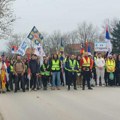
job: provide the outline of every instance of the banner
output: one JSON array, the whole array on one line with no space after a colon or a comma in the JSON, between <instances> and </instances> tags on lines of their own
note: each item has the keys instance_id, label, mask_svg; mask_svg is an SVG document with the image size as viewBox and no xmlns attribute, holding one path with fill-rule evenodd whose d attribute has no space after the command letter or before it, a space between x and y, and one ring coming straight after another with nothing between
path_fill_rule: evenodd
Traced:
<instances>
[{"instance_id":1,"label":"banner","mask_svg":"<svg viewBox=\"0 0 120 120\"><path fill-rule=\"evenodd\" d=\"M35 45L35 53L34 54L38 55L36 56L41 56L41 57L45 56L45 53L41 44L39 42L39 45Z\"/></svg>"},{"instance_id":2,"label":"banner","mask_svg":"<svg viewBox=\"0 0 120 120\"><path fill-rule=\"evenodd\" d=\"M26 51L28 47L28 42L25 40L23 41L22 42L18 49L17 53L22 56L24 56Z\"/></svg>"},{"instance_id":3,"label":"banner","mask_svg":"<svg viewBox=\"0 0 120 120\"><path fill-rule=\"evenodd\" d=\"M108 50L107 46L107 42L95 42L94 47L94 51L99 52L107 52Z\"/></svg>"},{"instance_id":4,"label":"banner","mask_svg":"<svg viewBox=\"0 0 120 120\"><path fill-rule=\"evenodd\" d=\"M39 45L39 42L40 44L43 38L42 34L38 31L36 27L34 26L30 33L29 32L28 38L32 41L37 45Z\"/></svg>"}]
</instances>

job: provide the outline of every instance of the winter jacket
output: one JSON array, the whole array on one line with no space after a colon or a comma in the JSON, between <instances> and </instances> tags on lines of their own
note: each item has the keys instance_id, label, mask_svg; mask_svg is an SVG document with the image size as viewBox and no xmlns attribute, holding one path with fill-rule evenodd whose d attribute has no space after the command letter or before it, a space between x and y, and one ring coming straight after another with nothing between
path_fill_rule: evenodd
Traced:
<instances>
[{"instance_id":1,"label":"winter jacket","mask_svg":"<svg viewBox=\"0 0 120 120\"><path fill-rule=\"evenodd\" d=\"M16 73L19 74L24 74L25 70L25 65L22 61L19 61L15 62L13 67L15 75Z\"/></svg>"},{"instance_id":2,"label":"winter jacket","mask_svg":"<svg viewBox=\"0 0 120 120\"><path fill-rule=\"evenodd\" d=\"M39 65L37 61L35 60L30 60L29 65L29 66L31 73L33 73L34 74L39 73Z\"/></svg>"}]
</instances>

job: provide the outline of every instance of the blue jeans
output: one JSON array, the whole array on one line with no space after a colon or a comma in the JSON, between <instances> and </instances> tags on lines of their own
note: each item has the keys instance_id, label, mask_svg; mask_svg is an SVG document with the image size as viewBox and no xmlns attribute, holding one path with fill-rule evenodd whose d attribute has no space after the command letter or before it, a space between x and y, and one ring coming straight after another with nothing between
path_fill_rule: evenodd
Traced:
<instances>
[{"instance_id":1,"label":"blue jeans","mask_svg":"<svg viewBox=\"0 0 120 120\"><path fill-rule=\"evenodd\" d=\"M53 72L52 75L52 85L53 87L58 86L59 88L60 84L60 72ZM56 83L57 83L57 84L56 85Z\"/></svg>"}]
</instances>

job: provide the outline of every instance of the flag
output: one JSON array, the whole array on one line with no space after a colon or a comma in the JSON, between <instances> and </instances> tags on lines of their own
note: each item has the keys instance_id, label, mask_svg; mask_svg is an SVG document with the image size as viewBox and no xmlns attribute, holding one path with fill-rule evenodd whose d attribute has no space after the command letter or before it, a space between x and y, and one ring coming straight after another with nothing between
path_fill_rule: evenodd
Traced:
<instances>
[{"instance_id":1,"label":"flag","mask_svg":"<svg viewBox=\"0 0 120 120\"><path fill-rule=\"evenodd\" d=\"M87 52L91 53L91 49L90 45L88 45L88 49Z\"/></svg>"},{"instance_id":2,"label":"flag","mask_svg":"<svg viewBox=\"0 0 120 120\"><path fill-rule=\"evenodd\" d=\"M107 25L106 30L105 42L107 42L107 47L109 55L112 51L112 44L110 40L109 29L108 31L108 27Z\"/></svg>"},{"instance_id":3,"label":"flag","mask_svg":"<svg viewBox=\"0 0 120 120\"><path fill-rule=\"evenodd\" d=\"M63 40L61 37L61 43L60 52L64 52Z\"/></svg>"},{"instance_id":4,"label":"flag","mask_svg":"<svg viewBox=\"0 0 120 120\"><path fill-rule=\"evenodd\" d=\"M88 51L88 41L86 40L85 44L86 52Z\"/></svg>"},{"instance_id":5,"label":"flag","mask_svg":"<svg viewBox=\"0 0 120 120\"><path fill-rule=\"evenodd\" d=\"M37 45L39 45L39 44L43 39L43 38L42 34L38 31L36 27L34 26L30 33L29 32L28 38L32 41Z\"/></svg>"},{"instance_id":6,"label":"flag","mask_svg":"<svg viewBox=\"0 0 120 120\"><path fill-rule=\"evenodd\" d=\"M63 47L63 39L61 37L61 47Z\"/></svg>"},{"instance_id":7,"label":"flag","mask_svg":"<svg viewBox=\"0 0 120 120\"><path fill-rule=\"evenodd\" d=\"M85 50L82 42L81 47L80 54L84 54Z\"/></svg>"},{"instance_id":8,"label":"flag","mask_svg":"<svg viewBox=\"0 0 120 120\"><path fill-rule=\"evenodd\" d=\"M18 46L12 46L11 51L12 54L16 54L18 49Z\"/></svg>"},{"instance_id":9,"label":"flag","mask_svg":"<svg viewBox=\"0 0 120 120\"><path fill-rule=\"evenodd\" d=\"M38 55L36 56L41 56L41 57L45 56L45 53L41 44L39 43L37 46L36 44L34 48L35 48L34 54Z\"/></svg>"},{"instance_id":10,"label":"flag","mask_svg":"<svg viewBox=\"0 0 120 120\"><path fill-rule=\"evenodd\" d=\"M24 39L18 49L17 53L22 56L24 56L28 47L28 43L27 43L26 39Z\"/></svg>"}]
</instances>

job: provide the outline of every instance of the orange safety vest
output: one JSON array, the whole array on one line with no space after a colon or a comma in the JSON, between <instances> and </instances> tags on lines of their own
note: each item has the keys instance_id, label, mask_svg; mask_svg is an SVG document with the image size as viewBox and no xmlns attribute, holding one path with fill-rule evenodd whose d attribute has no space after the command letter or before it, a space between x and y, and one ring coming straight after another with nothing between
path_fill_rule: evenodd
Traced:
<instances>
[{"instance_id":1,"label":"orange safety vest","mask_svg":"<svg viewBox=\"0 0 120 120\"><path fill-rule=\"evenodd\" d=\"M90 58L88 57L86 61L85 57L83 57L83 65L82 66L86 67L90 67Z\"/></svg>"}]
</instances>

